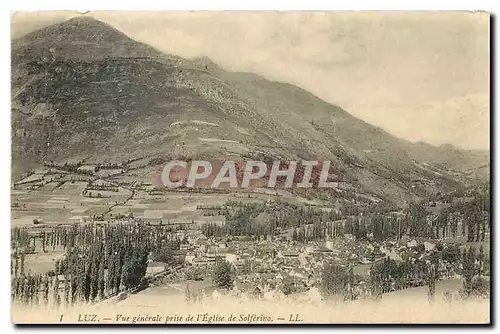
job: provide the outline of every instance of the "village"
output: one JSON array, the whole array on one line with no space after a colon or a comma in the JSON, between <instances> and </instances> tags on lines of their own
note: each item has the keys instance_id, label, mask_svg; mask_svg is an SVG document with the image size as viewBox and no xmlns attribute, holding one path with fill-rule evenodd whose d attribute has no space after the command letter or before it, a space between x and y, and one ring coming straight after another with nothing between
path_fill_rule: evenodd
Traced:
<instances>
[{"instance_id":1,"label":"village","mask_svg":"<svg viewBox=\"0 0 500 334\"><path fill-rule=\"evenodd\" d=\"M186 242L180 244L179 251L174 253L185 261L175 271L171 271L166 263L150 261L147 273L152 277L167 273L171 278L166 281L172 283L178 282L188 277L196 281L203 281L210 273L217 262L224 261L230 263L234 271L234 285L231 295L243 298L282 298L287 295L305 299L321 299L319 289L325 264L336 263L346 268L352 268L355 276L355 284L352 288L354 294L353 298L370 298L372 294L369 284L371 265L389 258L399 263L421 261L429 261L431 254L437 251L436 247L452 249L457 246L453 242L444 244L440 241L418 238L395 241L373 242L366 241L362 242L356 241L354 236L347 234L341 237L323 242L311 242L305 244L283 239L247 240L249 238L237 238L232 240L212 238L207 239L203 234L190 237L182 237ZM461 267L446 259L439 259L439 280L461 279ZM388 292L398 289L422 286L426 283L423 274L414 273L407 282L392 281Z\"/></svg>"},{"instance_id":2,"label":"village","mask_svg":"<svg viewBox=\"0 0 500 334\"><path fill-rule=\"evenodd\" d=\"M13 185L13 227L25 228L36 241L59 228L69 229L73 226L92 226L94 230L118 225L129 226L146 225L153 229L159 226L166 231L160 248L150 252L145 277L149 286L171 286L191 300L199 298L214 298L223 293L239 299L255 298L259 299L290 298L312 301L324 299L325 272L330 265L338 266L342 272L341 293L335 292L345 300L378 298L385 293L428 285L428 273L431 262L436 266L436 280L456 282L455 294L461 288L463 277L462 252L471 245L485 254L483 260L475 260L477 269L485 278L489 276L489 215L482 206L474 217L467 212L468 205L484 205L478 202L477 189L435 195L413 207L395 209L390 207L370 212L369 196L361 196L331 201L307 199L283 190L265 189L248 189L230 192L216 189L187 189L167 190L157 187L153 177L157 171L154 165L163 161L141 159L132 161L91 165L82 163L50 164ZM38 253L37 247L30 247L34 253L26 253L26 272L31 267L42 276L53 269L56 261L63 259L65 250L56 248L50 258ZM221 289L213 281L213 272L219 263L229 263L231 284ZM395 272L374 275L376 266L391 268L396 267ZM58 276L60 290L66 278L61 272ZM379 287L374 289L374 280L378 281ZM165 243L170 244L170 249L165 250Z\"/></svg>"}]
</instances>

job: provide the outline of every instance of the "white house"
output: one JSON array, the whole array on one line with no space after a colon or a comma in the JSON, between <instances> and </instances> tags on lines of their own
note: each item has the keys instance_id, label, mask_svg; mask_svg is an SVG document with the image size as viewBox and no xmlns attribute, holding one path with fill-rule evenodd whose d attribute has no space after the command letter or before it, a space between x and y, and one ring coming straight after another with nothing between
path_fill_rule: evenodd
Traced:
<instances>
[{"instance_id":1,"label":"white house","mask_svg":"<svg viewBox=\"0 0 500 334\"><path fill-rule=\"evenodd\" d=\"M226 255L225 253L225 258L227 262L232 263L234 263L238 261L239 260L239 256L235 254L231 253L227 253Z\"/></svg>"},{"instance_id":2,"label":"white house","mask_svg":"<svg viewBox=\"0 0 500 334\"><path fill-rule=\"evenodd\" d=\"M416 240L415 239L411 240L411 241L407 243L407 247L409 248L416 247L418 244Z\"/></svg>"},{"instance_id":3,"label":"white house","mask_svg":"<svg viewBox=\"0 0 500 334\"><path fill-rule=\"evenodd\" d=\"M187 253L185 257L185 263L193 264L193 260L195 259L195 254L191 252L189 253Z\"/></svg>"},{"instance_id":4,"label":"white house","mask_svg":"<svg viewBox=\"0 0 500 334\"><path fill-rule=\"evenodd\" d=\"M425 251L428 252L429 252L435 249L436 247L437 246L433 243L427 241L425 242L424 243Z\"/></svg>"}]
</instances>

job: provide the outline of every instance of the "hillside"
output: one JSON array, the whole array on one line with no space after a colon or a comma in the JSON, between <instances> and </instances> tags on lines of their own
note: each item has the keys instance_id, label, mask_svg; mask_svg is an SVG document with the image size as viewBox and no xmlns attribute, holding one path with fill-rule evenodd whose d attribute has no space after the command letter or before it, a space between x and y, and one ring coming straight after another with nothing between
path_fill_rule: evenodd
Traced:
<instances>
[{"instance_id":1,"label":"hillside","mask_svg":"<svg viewBox=\"0 0 500 334\"><path fill-rule=\"evenodd\" d=\"M65 22L37 30L12 42L12 94L13 178L17 179L22 174L40 164L51 161L83 160L95 162L118 161L146 156L167 158L178 157L278 157L284 159L330 159L347 187L355 192L400 202L438 190L446 190L465 180L462 172L486 166L489 170L489 152L473 153L459 150L438 148L425 144L414 144L391 135L354 117L339 107L325 102L304 90L286 83L272 82L253 74L227 72L206 58L186 59L162 53L148 46L135 41L108 25L90 18L75 18Z\"/></svg>"}]
</instances>

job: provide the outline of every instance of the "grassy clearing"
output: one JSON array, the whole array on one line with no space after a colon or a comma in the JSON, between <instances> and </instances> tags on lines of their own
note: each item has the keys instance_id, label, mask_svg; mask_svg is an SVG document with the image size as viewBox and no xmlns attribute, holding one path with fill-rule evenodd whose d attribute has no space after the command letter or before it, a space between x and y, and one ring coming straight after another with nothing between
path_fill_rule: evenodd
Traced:
<instances>
[{"instance_id":1,"label":"grassy clearing","mask_svg":"<svg viewBox=\"0 0 500 334\"><path fill-rule=\"evenodd\" d=\"M55 270L55 261L61 257L65 253L61 249L53 251L51 248L47 253L40 252L35 254L27 254L25 258L25 271L27 272L38 273L43 274L51 270Z\"/></svg>"}]
</instances>

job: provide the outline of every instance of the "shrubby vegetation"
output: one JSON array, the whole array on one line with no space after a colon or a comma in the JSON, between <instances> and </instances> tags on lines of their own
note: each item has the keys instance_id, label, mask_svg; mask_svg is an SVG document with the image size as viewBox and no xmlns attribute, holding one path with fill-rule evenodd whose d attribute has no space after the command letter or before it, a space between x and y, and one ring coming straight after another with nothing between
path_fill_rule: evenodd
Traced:
<instances>
[{"instance_id":1,"label":"shrubby vegetation","mask_svg":"<svg viewBox=\"0 0 500 334\"><path fill-rule=\"evenodd\" d=\"M213 281L216 287L223 289L230 290L232 289L234 280L232 267L230 263L225 261L221 261L216 264L213 273Z\"/></svg>"}]
</instances>

